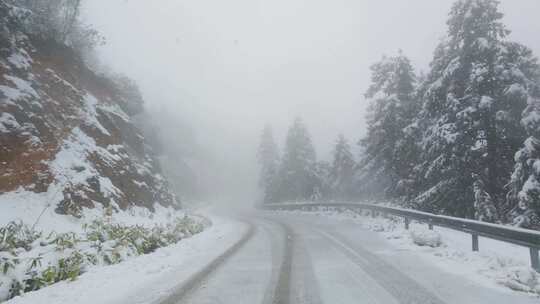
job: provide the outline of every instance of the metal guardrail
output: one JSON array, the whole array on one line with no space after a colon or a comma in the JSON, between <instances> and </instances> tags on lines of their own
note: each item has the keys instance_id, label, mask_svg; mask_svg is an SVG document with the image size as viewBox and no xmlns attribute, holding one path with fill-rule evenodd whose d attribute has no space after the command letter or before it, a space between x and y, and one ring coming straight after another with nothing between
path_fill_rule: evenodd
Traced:
<instances>
[{"instance_id":1,"label":"metal guardrail","mask_svg":"<svg viewBox=\"0 0 540 304\"><path fill-rule=\"evenodd\" d=\"M536 271L540 272L540 260L539 256L540 244L540 232L538 231L512 227L466 219L437 215L429 213L405 209L372 204L358 203L290 203L276 204L263 204L261 209L272 210L302 210L309 211L314 209L327 208L348 209L356 212L364 210L369 210L371 214L374 218L377 214L398 216L404 218L405 228L408 229L410 220L414 220L428 224L429 229L433 229L433 226L438 226L460 231L471 234L472 238L472 251L479 251L479 236L513 244L529 248L531 265Z\"/></svg>"}]
</instances>

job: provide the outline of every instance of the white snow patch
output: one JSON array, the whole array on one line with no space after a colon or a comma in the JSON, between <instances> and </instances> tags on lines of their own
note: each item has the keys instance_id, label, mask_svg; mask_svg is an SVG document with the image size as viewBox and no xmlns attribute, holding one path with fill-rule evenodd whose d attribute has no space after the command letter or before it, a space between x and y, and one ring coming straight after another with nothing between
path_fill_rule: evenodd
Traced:
<instances>
[{"instance_id":1,"label":"white snow patch","mask_svg":"<svg viewBox=\"0 0 540 304\"><path fill-rule=\"evenodd\" d=\"M83 101L84 99L86 113L83 114L87 117L85 117L85 121L87 125L96 127L99 131L103 133L104 135L111 136L111 135L105 127L101 124L97 118L98 115L97 110L98 101L97 98L90 94L85 94Z\"/></svg>"},{"instance_id":2,"label":"white snow patch","mask_svg":"<svg viewBox=\"0 0 540 304\"><path fill-rule=\"evenodd\" d=\"M4 226L13 221L22 221L31 225L35 223L41 213L44 212L38 224L38 228L48 233L52 231L62 232L75 231L81 231L81 226L79 220L73 217L63 216L54 212L54 205L58 200L54 194L58 194L55 187L51 186L48 192L42 193L35 193L30 191L26 191L21 188L15 191L5 193L0 196L0 226ZM46 207L50 202L53 206Z\"/></svg>"},{"instance_id":3,"label":"white snow patch","mask_svg":"<svg viewBox=\"0 0 540 304\"><path fill-rule=\"evenodd\" d=\"M88 136L79 128L75 128L68 139L64 141L61 150L59 151L50 165L52 172L54 172L57 179L60 183L70 182L74 184L86 184L86 180L89 178L97 175L97 171L93 167L87 159L89 152L94 151L96 145L95 140Z\"/></svg>"},{"instance_id":4,"label":"white snow patch","mask_svg":"<svg viewBox=\"0 0 540 304\"><path fill-rule=\"evenodd\" d=\"M0 195L0 226L4 226L13 221L20 221L31 225L35 223L41 213L43 213L35 227L46 234L53 231L59 233L73 232L79 234L83 232L83 225L98 220L103 219L104 209L101 204L97 204L94 209L83 208L82 214L81 218L57 214L54 210L62 195L57 185L51 185L46 193L38 193L27 191L22 188L15 191L4 193ZM154 207L155 211L151 212L146 208L134 206L125 211L114 212L111 217L111 221L125 225L139 225L150 228L157 224L164 223L173 216L181 217L185 214L183 211L155 204Z\"/></svg>"},{"instance_id":5,"label":"white snow patch","mask_svg":"<svg viewBox=\"0 0 540 304\"><path fill-rule=\"evenodd\" d=\"M482 49L488 49L490 46L490 44L486 38L482 37L481 37L477 39L477 43L479 48Z\"/></svg>"},{"instance_id":6,"label":"white snow patch","mask_svg":"<svg viewBox=\"0 0 540 304\"><path fill-rule=\"evenodd\" d=\"M145 183L147 182L142 181L144 182L140 182L136 180L133 180L134 184L135 184L140 188L149 188L147 184Z\"/></svg>"},{"instance_id":7,"label":"white snow patch","mask_svg":"<svg viewBox=\"0 0 540 304\"><path fill-rule=\"evenodd\" d=\"M119 189L113 185L109 179L100 175L88 158L91 152L97 152L105 158L114 158L115 156L111 154L105 149L98 147L94 139L85 134L80 128L75 128L69 138L64 141L62 148L57 154L55 158L50 164L51 171L53 172L58 183L62 185L69 183L74 184L81 184L88 185L87 180L93 177L99 177L101 191L104 195L109 197L113 194L122 193Z\"/></svg>"},{"instance_id":8,"label":"white snow patch","mask_svg":"<svg viewBox=\"0 0 540 304\"><path fill-rule=\"evenodd\" d=\"M12 103L17 100L21 98L27 96L20 91L20 90L10 87L2 85L0 85L0 93L5 96L7 100L4 102L8 103Z\"/></svg>"},{"instance_id":9,"label":"white snow patch","mask_svg":"<svg viewBox=\"0 0 540 304\"><path fill-rule=\"evenodd\" d=\"M0 114L0 133L7 133L15 129L17 129L21 128L21 126L17 121L14 116L8 113L5 112Z\"/></svg>"},{"instance_id":10,"label":"white snow patch","mask_svg":"<svg viewBox=\"0 0 540 304\"><path fill-rule=\"evenodd\" d=\"M482 109L487 109L491 108L491 107L493 103L493 99L491 97L487 96L482 96L479 103L479 108Z\"/></svg>"},{"instance_id":11,"label":"white snow patch","mask_svg":"<svg viewBox=\"0 0 540 304\"><path fill-rule=\"evenodd\" d=\"M34 97L38 98L39 96L37 92L32 88L30 83L20 78L8 75L4 75L4 78L13 83L17 88L18 89L23 92L29 94Z\"/></svg>"},{"instance_id":12,"label":"white snow patch","mask_svg":"<svg viewBox=\"0 0 540 304\"><path fill-rule=\"evenodd\" d=\"M412 241L416 244L420 246L438 247L442 245L442 239L440 233L426 228L419 228L415 227L415 229L411 229L410 234Z\"/></svg>"},{"instance_id":13,"label":"white snow patch","mask_svg":"<svg viewBox=\"0 0 540 304\"><path fill-rule=\"evenodd\" d=\"M527 94L527 93L526 89L520 84L516 83L511 85L510 86L506 91L505 93L509 95L521 95L523 96Z\"/></svg>"},{"instance_id":14,"label":"white snow patch","mask_svg":"<svg viewBox=\"0 0 540 304\"><path fill-rule=\"evenodd\" d=\"M53 70L49 68L48 67L45 71L49 73L54 78L56 82L60 82L61 83L65 86L70 88L72 91L77 92L78 92L78 89L76 88L69 82L57 75L57 73Z\"/></svg>"},{"instance_id":15,"label":"white snow patch","mask_svg":"<svg viewBox=\"0 0 540 304\"><path fill-rule=\"evenodd\" d=\"M18 52L11 54L7 59L11 64L20 69L27 69L31 66L32 60L28 55L24 49L20 48Z\"/></svg>"},{"instance_id":16,"label":"white snow patch","mask_svg":"<svg viewBox=\"0 0 540 304\"><path fill-rule=\"evenodd\" d=\"M521 123L521 124L527 128L535 128L533 127L540 123L540 113L537 111L531 111L528 113L522 118Z\"/></svg>"},{"instance_id":17,"label":"white snow patch","mask_svg":"<svg viewBox=\"0 0 540 304\"><path fill-rule=\"evenodd\" d=\"M126 122L128 122L130 121L130 117L116 104L112 105L113 104L106 104L104 105L100 105L99 108L100 109L113 114L119 117Z\"/></svg>"}]
</instances>

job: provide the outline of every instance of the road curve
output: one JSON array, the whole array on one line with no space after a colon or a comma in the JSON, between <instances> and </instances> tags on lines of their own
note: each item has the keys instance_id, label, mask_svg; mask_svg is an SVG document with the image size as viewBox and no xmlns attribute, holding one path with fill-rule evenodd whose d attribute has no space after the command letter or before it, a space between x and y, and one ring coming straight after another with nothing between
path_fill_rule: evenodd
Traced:
<instances>
[{"instance_id":1,"label":"road curve","mask_svg":"<svg viewBox=\"0 0 540 304\"><path fill-rule=\"evenodd\" d=\"M223 256L210 265L187 285L180 288L162 304L257 304L295 304L380 303L399 304L510 303L519 304L538 303L538 299L525 294L484 287L464 278L445 273L436 267L421 260L412 252L395 250L378 234L361 228L355 224L321 217L264 212L256 212L244 216L254 227L251 232Z\"/></svg>"},{"instance_id":2,"label":"road curve","mask_svg":"<svg viewBox=\"0 0 540 304\"><path fill-rule=\"evenodd\" d=\"M167 297L159 302L159 304L173 304L178 303L179 299L185 298L192 290L197 288L215 269L226 261L248 242L252 238L255 233L256 228L252 223L246 222L248 228L244 235L232 246L212 261L202 269L190 278L175 290Z\"/></svg>"}]
</instances>

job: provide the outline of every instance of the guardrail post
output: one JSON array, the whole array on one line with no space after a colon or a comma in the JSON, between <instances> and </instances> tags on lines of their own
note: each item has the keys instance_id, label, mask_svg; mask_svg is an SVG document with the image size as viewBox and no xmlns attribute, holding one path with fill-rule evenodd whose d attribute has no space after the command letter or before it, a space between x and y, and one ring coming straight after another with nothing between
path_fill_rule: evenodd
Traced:
<instances>
[{"instance_id":1,"label":"guardrail post","mask_svg":"<svg viewBox=\"0 0 540 304\"><path fill-rule=\"evenodd\" d=\"M479 239L477 234L472 234L472 251L479 251Z\"/></svg>"},{"instance_id":2,"label":"guardrail post","mask_svg":"<svg viewBox=\"0 0 540 304\"><path fill-rule=\"evenodd\" d=\"M529 248L530 252L531 265L533 269L534 269L538 272L540 272L540 266L539 249L537 248L531 248L533 247Z\"/></svg>"},{"instance_id":3,"label":"guardrail post","mask_svg":"<svg viewBox=\"0 0 540 304\"><path fill-rule=\"evenodd\" d=\"M428 223L428 228L429 230L433 230L433 224L432 223Z\"/></svg>"},{"instance_id":4,"label":"guardrail post","mask_svg":"<svg viewBox=\"0 0 540 304\"><path fill-rule=\"evenodd\" d=\"M409 228L409 221L410 223L409 218L404 218L405 225L405 229L408 230Z\"/></svg>"}]
</instances>

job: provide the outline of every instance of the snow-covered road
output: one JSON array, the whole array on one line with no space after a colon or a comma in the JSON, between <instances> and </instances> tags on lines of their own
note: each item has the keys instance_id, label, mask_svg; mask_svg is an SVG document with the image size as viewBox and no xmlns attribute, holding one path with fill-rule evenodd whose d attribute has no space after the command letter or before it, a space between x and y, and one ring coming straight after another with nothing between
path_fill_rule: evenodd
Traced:
<instances>
[{"instance_id":1,"label":"snow-covered road","mask_svg":"<svg viewBox=\"0 0 540 304\"><path fill-rule=\"evenodd\" d=\"M351 303L455 304L471 303L478 304L539 303L538 297L514 291L496 284L484 284L480 281L451 271L419 253L418 247L401 247L390 241L383 234L367 229L361 224L370 218L360 218L355 220L301 213L282 213L252 211L234 216L210 216L214 224L202 233L150 254L137 257L116 265L93 268L73 282L64 281L6 302L11 304L68 303L96 304L265 304L310 303L344 304ZM463 268L472 266L468 264L459 265Z\"/></svg>"},{"instance_id":2,"label":"snow-covered road","mask_svg":"<svg viewBox=\"0 0 540 304\"><path fill-rule=\"evenodd\" d=\"M242 247L186 292L170 303L189 304L231 303L238 304L269 303L406 303L410 304L431 303L490 303L538 303L538 299L526 294L498 288L490 288L463 277L446 272L422 258L413 251L397 249L379 234L362 228L356 224L323 217L313 217L297 214L258 213L245 215L246 221L256 227L253 235Z\"/></svg>"}]
</instances>

